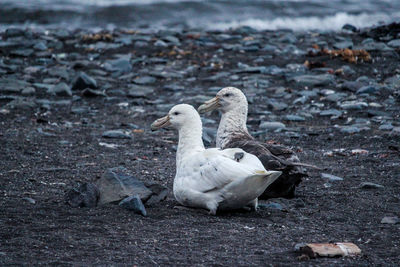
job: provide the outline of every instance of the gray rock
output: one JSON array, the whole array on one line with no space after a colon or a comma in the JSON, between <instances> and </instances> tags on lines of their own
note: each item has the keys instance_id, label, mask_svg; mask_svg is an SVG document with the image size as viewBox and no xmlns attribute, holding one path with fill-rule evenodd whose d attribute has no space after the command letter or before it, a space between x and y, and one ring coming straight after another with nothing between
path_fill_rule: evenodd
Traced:
<instances>
[{"instance_id":1,"label":"gray rock","mask_svg":"<svg viewBox=\"0 0 400 267\"><path fill-rule=\"evenodd\" d=\"M361 183L359 187L362 189L382 189L385 187L383 186L375 183L369 182L364 182L362 183Z\"/></svg>"},{"instance_id":2,"label":"gray rock","mask_svg":"<svg viewBox=\"0 0 400 267\"><path fill-rule=\"evenodd\" d=\"M292 44L297 42L297 40L296 36L292 33L288 33L284 34L280 37L278 38L278 42L286 43L290 43Z\"/></svg>"},{"instance_id":3,"label":"gray rock","mask_svg":"<svg viewBox=\"0 0 400 267\"><path fill-rule=\"evenodd\" d=\"M11 54L16 56L27 57L31 56L34 52L34 50L32 49L16 49L18 50L14 50L10 52Z\"/></svg>"},{"instance_id":4,"label":"gray rock","mask_svg":"<svg viewBox=\"0 0 400 267\"><path fill-rule=\"evenodd\" d=\"M320 116L329 116L340 117L342 114L342 112L336 109L327 109L329 110L324 110L319 113Z\"/></svg>"},{"instance_id":5,"label":"gray rock","mask_svg":"<svg viewBox=\"0 0 400 267\"><path fill-rule=\"evenodd\" d=\"M48 48L44 42L40 42L36 43L33 47L35 50L44 51L48 49Z\"/></svg>"},{"instance_id":6,"label":"gray rock","mask_svg":"<svg viewBox=\"0 0 400 267\"><path fill-rule=\"evenodd\" d=\"M148 85L153 84L157 81L156 80L154 77L148 76L142 76L144 77L139 77L135 79L134 78L134 83L141 85Z\"/></svg>"},{"instance_id":7,"label":"gray rock","mask_svg":"<svg viewBox=\"0 0 400 267\"><path fill-rule=\"evenodd\" d=\"M138 195L142 202L146 202L150 197L153 194L151 190L146 187L143 182L140 181L132 176L128 175L125 168L118 167L116 168L112 168L107 170L103 175L96 183L97 186L100 192L100 196L99 203L100 205L108 203L117 203L126 197Z\"/></svg>"},{"instance_id":8,"label":"gray rock","mask_svg":"<svg viewBox=\"0 0 400 267\"><path fill-rule=\"evenodd\" d=\"M265 122L261 122L259 127L262 129L265 129L271 131L278 130L286 128L285 124L284 124L280 122L267 122L263 121Z\"/></svg>"},{"instance_id":9,"label":"gray rock","mask_svg":"<svg viewBox=\"0 0 400 267\"><path fill-rule=\"evenodd\" d=\"M367 51L390 51L393 49L389 47L384 43L382 42L377 42L371 41L373 42L369 42L362 44L361 49L365 49Z\"/></svg>"},{"instance_id":10,"label":"gray rock","mask_svg":"<svg viewBox=\"0 0 400 267\"><path fill-rule=\"evenodd\" d=\"M379 92L380 90L380 88L376 85L366 85L368 86L364 86L360 88L356 91L356 94L375 94Z\"/></svg>"},{"instance_id":11,"label":"gray rock","mask_svg":"<svg viewBox=\"0 0 400 267\"><path fill-rule=\"evenodd\" d=\"M165 42L161 40L157 40L154 44L154 46L159 47L168 47L168 44Z\"/></svg>"},{"instance_id":12,"label":"gray rock","mask_svg":"<svg viewBox=\"0 0 400 267\"><path fill-rule=\"evenodd\" d=\"M5 107L9 109L26 110L30 110L38 106L36 104L32 99L19 98L17 98L13 100L5 105Z\"/></svg>"},{"instance_id":13,"label":"gray rock","mask_svg":"<svg viewBox=\"0 0 400 267\"><path fill-rule=\"evenodd\" d=\"M25 88L30 86L31 84L27 82L19 80L16 78L12 77L0 79L0 93L18 93Z\"/></svg>"},{"instance_id":14,"label":"gray rock","mask_svg":"<svg viewBox=\"0 0 400 267\"><path fill-rule=\"evenodd\" d=\"M54 94L60 96L72 96L72 91L70 87L66 83L62 82L54 86L49 90L48 89L48 93Z\"/></svg>"},{"instance_id":15,"label":"gray rock","mask_svg":"<svg viewBox=\"0 0 400 267\"><path fill-rule=\"evenodd\" d=\"M368 104L364 102L354 101L346 101L338 105L343 109L348 110L360 110L368 107Z\"/></svg>"},{"instance_id":16,"label":"gray rock","mask_svg":"<svg viewBox=\"0 0 400 267\"><path fill-rule=\"evenodd\" d=\"M146 201L146 205L151 205L162 201L165 200L168 194L168 189L165 187L159 184L146 184L146 187L150 189L152 192L152 194L150 198Z\"/></svg>"},{"instance_id":17,"label":"gray rock","mask_svg":"<svg viewBox=\"0 0 400 267\"><path fill-rule=\"evenodd\" d=\"M387 216L383 218L382 217L381 223L384 224L395 224L400 223L400 221L399 217L395 216L390 216L392 217Z\"/></svg>"},{"instance_id":18,"label":"gray rock","mask_svg":"<svg viewBox=\"0 0 400 267\"><path fill-rule=\"evenodd\" d=\"M287 209L281 204L276 202L269 202L271 203L263 204L265 203L260 203L258 206L259 209L271 209L278 210L282 211Z\"/></svg>"},{"instance_id":19,"label":"gray rock","mask_svg":"<svg viewBox=\"0 0 400 267\"><path fill-rule=\"evenodd\" d=\"M96 207L100 196L100 192L96 185L91 183L86 183L84 184L83 184L78 187L74 188L67 192L65 199L67 204L73 207Z\"/></svg>"},{"instance_id":20,"label":"gray rock","mask_svg":"<svg viewBox=\"0 0 400 267\"><path fill-rule=\"evenodd\" d=\"M357 28L354 26L350 24L345 24L342 28L342 30L353 32L357 32Z\"/></svg>"},{"instance_id":21,"label":"gray rock","mask_svg":"<svg viewBox=\"0 0 400 267\"><path fill-rule=\"evenodd\" d=\"M355 92L365 84L358 81L345 81L341 86L342 89L344 90L348 90L352 92Z\"/></svg>"},{"instance_id":22,"label":"gray rock","mask_svg":"<svg viewBox=\"0 0 400 267\"><path fill-rule=\"evenodd\" d=\"M385 84L387 84L389 86L393 87L395 89L400 89L400 75L396 75L385 79Z\"/></svg>"},{"instance_id":23,"label":"gray rock","mask_svg":"<svg viewBox=\"0 0 400 267\"><path fill-rule=\"evenodd\" d=\"M95 90L90 88L87 88L82 91L82 96L89 97L96 97L100 96L102 97L106 97L106 96L105 92L99 90Z\"/></svg>"},{"instance_id":24,"label":"gray rock","mask_svg":"<svg viewBox=\"0 0 400 267\"><path fill-rule=\"evenodd\" d=\"M25 30L18 28L10 28L6 29L4 34L5 38L16 37L20 36L24 36L25 34Z\"/></svg>"},{"instance_id":25,"label":"gray rock","mask_svg":"<svg viewBox=\"0 0 400 267\"><path fill-rule=\"evenodd\" d=\"M293 77L289 80L297 83L302 86L306 86L310 87L317 86L327 86L334 83L335 80L333 75L329 74L322 74L318 75L302 75Z\"/></svg>"},{"instance_id":26,"label":"gray rock","mask_svg":"<svg viewBox=\"0 0 400 267\"><path fill-rule=\"evenodd\" d=\"M120 206L128 210L131 210L135 212L144 216L147 216L147 213L142 201L141 202L141 198L137 195L133 195L135 196L131 196L127 197L120 202L119 201L119 206Z\"/></svg>"},{"instance_id":27,"label":"gray rock","mask_svg":"<svg viewBox=\"0 0 400 267\"><path fill-rule=\"evenodd\" d=\"M287 115L283 118L285 118L285 120L290 121L305 121L305 118L301 116L297 115Z\"/></svg>"},{"instance_id":28,"label":"gray rock","mask_svg":"<svg viewBox=\"0 0 400 267\"><path fill-rule=\"evenodd\" d=\"M129 60L125 58L119 58L121 59L112 60L108 60L108 61L104 63L104 67L107 71L114 72L123 73L127 73L132 71L132 66Z\"/></svg>"},{"instance_id":29,"label":"gray rock","mask_svg":"<svg viewBox=\"0 0 400 267\"><path fill-rule=\"evenodd\" d=\"M342 181L343 179L344 178L333 175L325 173L321 173L321 177L325 179L328 179L330 181Z\"/></svg>"},{"instance_id":30,"label":"gray rock","mask_svg":"<svg viewBox=\"0 0 400 267\"><path fill-rule=\"evenodd\" d=\"M72 89L75 90L82 90L88 88L96 89L97 88L97 84L96 80L89 76L85 73L81 71L75 79L73 83Z\"/></svg>"},{"instance_id":31,"label":"gray rock","mask_svg":"<svg viewBox=\"0 0 400 267\"><path fill-rule=\"evenodd\" d=\"M70 76L67 69L66 68L58 67L53 67L55 68L51 68L48 70L48 74L51 76L65 79L67 82L70 78Z\"/></svg>"},{"instance_id":32,"label":"gray rock","mask_svg":"<svg viewBox=\"0 0 400 267\"><path fill-rule=\"evenodd\" d=\"M128 134L126 133L122 130L111 130L103 132L102 137L106 138L119 139L131 139L132 137Z\"/></svg>"},{"instance_id":33,"label":"gray rock","mask_svg":"<svg viewBox=\"0 0 400 267\"><path fill-rule=\"evenodd\" d=\"M338 42L333 44L333 48L338 49L352 48L353 46L353 42L351 41L341 41L343 42Z\"/></svg>"},{"instance_id":34,"label":"gray rock","mask_svg":"<svg viewBox=\"0 0 400 267\"><path fill-rule=\"evenodd\" d=\"M229 76L231 74L228 72L218 72L218 73L209 77L204 78L203 80L206 81L211 81L213 82L218 81Z\"/></svg>"},{"instance_id":35,"label":"gray rock","mask_svg":"<svg viewBox=\"0 0 400 267\"><path fill-rule=\"evenodd\" d=\"M145 98L154 93L154 88L150 87L141 86L135 85L130 85L129 88L127 96L133 98Z\"/></svg>"},{"instance_id":36,"label":"gray rock","mask_svg":"<svg viewBox=\"0 0 400 267\"><path fill-rule=\"evenodd\" d=\"M392 41L388 42L388 46L395 48L400 48L400 39L393 39L395 40L390 40Z\"/></svg>"},{"instance_id":37,"label":"gray rock","mask_svg":"<svg viewBox=\"0 0 400 267\"><path fill-rule=\"evenodd\" d=\"M286 103L277 101L273 99L269 99L267 103L268 107L274 110L281 111L281 110L285 110L288 106Z\"/></svg>"},{"instance_id":38,"label":"gray rock","mask_svg":"<svg viewBox=\"0 0 400 267\"><path fill-rule=\"evenodd\" d=\"M22 199L30 203L31 204L35 204L36 202L33 198L27 197L26 197L22 198Z\"/></svg>"},{"instance_id":39,"label":"gray rock","mask_svg":"<svg viewBox=\"0 0 400 267\"><path fill-rule=\"evenodd\" d=\"M362 130L358 127L354 126L343 126L339 128L342 133L352 134L360 132Z\"/></svg>"},{"instance_id":40,"label":"gray rock","mask_svg":"<svg viewBox=\"0 0 400 267\"><path fill-rule=\"evenodd\" d=\"M30 95L34 95L36 92L35 88L31 87L27 87L23 89L21 93L22 95L26 96Z\"/></svg>"},{"instance_id":41,"label":"gray rock","mask_svg":"<svg viewBox=\"0 0 400 267\"><path fill-rule=\"evenodd\" d=\"M379 126L379 130L386 131L390 131L395 127L390 123L385 123L387 124L383 124Z\"/></svg>"}]
</instances>

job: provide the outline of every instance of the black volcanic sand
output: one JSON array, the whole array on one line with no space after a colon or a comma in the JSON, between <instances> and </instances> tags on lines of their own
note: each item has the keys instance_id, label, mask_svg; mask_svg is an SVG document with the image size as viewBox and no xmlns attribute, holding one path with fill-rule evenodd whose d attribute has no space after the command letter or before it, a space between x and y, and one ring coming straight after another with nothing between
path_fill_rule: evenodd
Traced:
<instances>
[{"instance_id":1,"label":"black volcanic sand","mask_svg":"<svg viewBox=\"0 0 400 267\"><path fill-rule=\"evenodd\" d=\"M400 216L400 156L399 49L393 41L399 38L396 26L358 32L319 33L259 32L246 28L224 32L183 31L179 32L110 32L112 37L97 41L84 36L85 32L52 31L47 32L9 31L1 35L0 46L1 103L0 114L0 265L217 265L243 266L250 265L339 265L343 266L399 265L400 224L382 224L382 218ZM151 133L149 126L152 121L166 113L173 104L185 102L197 106L221 88L230 85L243 89L251 102L249 110L249 128L260 140L283 144L296 149L302 161L320 166L323 172L344 178L336 182L322 178L320 171L310 170L310 177L301 182L294 199L269 199L257 212L237 211L211 216L197 210L177 209L172 190L175 167L176 133L168 130ZM96 181L108 168L124 165L132 175L143 181L159 183L168 187L170 192L166 200L146 207L148 218L113 205L90 208L72 208L65 204L65 193L80 183ZM362 249L360 257L319 258L300 261L294 249L295 244L304 242L353 242ZM349 41L356 47L369 49L373 62L350 63L310 50L314 43L331 48ZM81 70L97 81L96 97L78 88L71 90ZM218 113L204 116L209 138L213 139L218 122ZM122 128L132 139L107 139L102 137L103 131ZM128 67L113 69L107 65L118 56L129 61ZM279 121L286 125L284 130L270 131L262 122ZM63 81L71 91L53 93L53 86ZM310 75L323 79L316 82L292 80L302 75ZM302 65L306 60L319 63L323 68L307 69ZM336 109L339 116L323 116L323 110ZM366 181L384 186L368 189L360 185ZM354 82L354 87L347 86L346 82ZM118 38L125 38L126 44L121 43ZM115 144L115 149L104 145Z\"/></svg>"}]
</instances>

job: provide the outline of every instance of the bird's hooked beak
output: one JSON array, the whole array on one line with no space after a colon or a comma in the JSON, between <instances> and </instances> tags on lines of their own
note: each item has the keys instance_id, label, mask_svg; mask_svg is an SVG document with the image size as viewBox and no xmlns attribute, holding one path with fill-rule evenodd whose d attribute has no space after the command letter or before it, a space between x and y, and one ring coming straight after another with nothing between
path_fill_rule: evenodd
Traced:
<instances>
[{"instance_id":1,"label":"bird's hooked beak","mask_svg":"<svg viewBox=\"0 0 400 267\"><path fill-rule=\"evenodd\" d=\"M170 125L171 125L170 119L169 115L167 115L154 121L151 125L151 130L154 131L158 129L164 128Z\"/></svg>"},{"instance_id":2,"label":"bird's hooked beak","mask_svg":"<svg viewBox=\"0 0 400 267\"><path fill-rule=\"evenodd\" d=\"M217 109L221 106L220 102L220 98L217 96L205 102L200 106L199 105L198 112L201 113L205 113Z\"/></svg>"}]
</instances>

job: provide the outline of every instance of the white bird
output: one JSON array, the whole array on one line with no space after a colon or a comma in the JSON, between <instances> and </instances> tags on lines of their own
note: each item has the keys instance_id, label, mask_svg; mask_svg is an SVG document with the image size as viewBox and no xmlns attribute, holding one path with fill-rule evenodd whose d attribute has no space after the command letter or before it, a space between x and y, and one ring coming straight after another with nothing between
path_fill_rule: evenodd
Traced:
<instances>
[{"instance_id":1,"label":"white bird","mask_svg":"<svg viewBox=\"0 0 400 267\"><path fill-rule=\"evenodd\" d=\"M170 126L178 130L179 134L178 147L176 157L176 173L173 185L173 192L177 201L184 206L207 209L209 213L215 215L217 210L232 209L242 208L248 205L255 209L257 208L258 196L262 194L268 186L276 180L282 172L278 171L267 171L257 157L238 148L232 148L223 150L216 148L205 149L202 139L202 125L200 117L198 113L191 105L184 104L180 104L173 107L166 116L156 120L151 124L151 129L154 130Z\"/></svg>"},{"instance_id":2,"label":"white bird","mask_svg":"<svg viewBox=\"0 0 400 267\"><path fill-rule=\"evenodd\" d=\"M263 199L281 197L293 197L294 195L296 186L300 183L303 177L308 176L303 167L309 167L319 169L318 167L305 163L301 163L295 152L286 146L263 143L254 139L249 133L246 126L248 109L247 99L241 90L233 87L227 87L220 90L215 97L207 101L198 108L198 112L203 113L217 109L221 110L222 114L221 120L217 132L216 145L220 148L225 149L233 147L238 147L257 156L268 170L277 170L282 171L282 175L259 197Z\"/></svg>"}]
</instances>

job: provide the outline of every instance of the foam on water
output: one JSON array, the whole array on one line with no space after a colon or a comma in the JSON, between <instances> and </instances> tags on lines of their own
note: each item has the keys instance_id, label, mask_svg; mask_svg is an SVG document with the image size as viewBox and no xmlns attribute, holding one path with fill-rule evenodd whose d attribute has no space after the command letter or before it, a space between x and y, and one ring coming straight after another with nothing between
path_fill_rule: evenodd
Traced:
<instances>
[{"instance_id":1,"label":"foam on water","mask_svg":"<svg viewBox=\"0 0 400 267\"><path fill-rule=\"evenodd\" d=\"M221 22L205 24L203 26L209 29L214 29L225 30L231 28L236 28L242 26L249 26L258 30L266 30L289 29L296 31L304 31L317 29L323 31L340 30L344 24L350 24L359 27L367 27L381 23L389 23L400 19L400 12L388 15L383 13L369 14L364 13L356 15L340 12L334 15L321 17L314 16L308 17L280 17L273 19L248 19L241 21L237 21Z\"/></svg>"}]
</instances>

